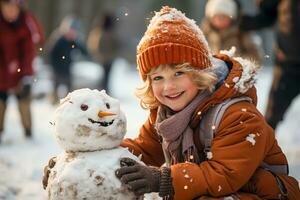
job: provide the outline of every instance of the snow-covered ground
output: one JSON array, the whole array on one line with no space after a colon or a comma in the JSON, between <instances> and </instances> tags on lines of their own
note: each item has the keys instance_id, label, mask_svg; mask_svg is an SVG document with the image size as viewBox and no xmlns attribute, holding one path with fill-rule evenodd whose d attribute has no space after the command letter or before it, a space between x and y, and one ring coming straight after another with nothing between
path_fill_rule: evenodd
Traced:
<instances>
[{"instance_id":1,"label":"snow-covered ground","mask_svg":"<svg viewBox=\"0 0 300 200\"><path fill-rule=\"evenodd\" d=\"M33 114L33 132L34 136L33 140L25 140L23 134L16 102L15 97L10 97L6 115L5 126L5 131L3 137L3 142L0 146L0 200L45 200L46 196L45 192L42 188L41 179L43 172L43 167L51 157L56 155L62 151L55 141L53 128L51 124L56 106L51 104L48 98L35 99L32 104ZM134 137L138 132L139 126L143 123L147 116L147 112L141 109L133 93L140 80L134 66L130 65L123 60L119 59L114 64L112 74L113 78L111 82L112 92L112 96L118 98L121 102L121 106L126 114L128 122L128 130L127 137ZM300 134L296 132L299 128L300 110L300 98L298 97L294 102L285 117L285 121L279 125L277 132L277 138L283 150L287 155L290 165L290 174L300 180L300 159L296 159L300 157ZM87 86L93 88L98 78L97 74L101 74L101 71L95 64L81 63L74 68L76 77L78 77L77 84L87 84ZM266 66L260 73L257 84L259 101L258 108L264 113L268 93L271 82L272 68ZM34 89L34 93L37 98L41 94L52 90L52 85L49 79L49 71L45 65L38 63L36 67L38 72L35 82Z\"/></svg>"}]
</instances>

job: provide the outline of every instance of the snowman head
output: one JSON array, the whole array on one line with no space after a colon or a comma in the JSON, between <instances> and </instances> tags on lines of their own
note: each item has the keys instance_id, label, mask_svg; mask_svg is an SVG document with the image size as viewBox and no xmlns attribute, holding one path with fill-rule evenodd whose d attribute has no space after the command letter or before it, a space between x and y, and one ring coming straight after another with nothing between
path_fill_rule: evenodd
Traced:
<instances>
[{"instance_id":1,"label":"snowman head","mask_svg":"<svg viewBox=\"0 0 300 200\"><path fill-rule=\"evenodd\" d=\"M107 95L105 91L92 90L86 88L73 91L60 101L60 104L55 112L55 136L60 146L66 151L92 151L117 147L122 140L126 132L126 118L124 114L120 109L119 101Z\"/></svg>"}]
</instances>

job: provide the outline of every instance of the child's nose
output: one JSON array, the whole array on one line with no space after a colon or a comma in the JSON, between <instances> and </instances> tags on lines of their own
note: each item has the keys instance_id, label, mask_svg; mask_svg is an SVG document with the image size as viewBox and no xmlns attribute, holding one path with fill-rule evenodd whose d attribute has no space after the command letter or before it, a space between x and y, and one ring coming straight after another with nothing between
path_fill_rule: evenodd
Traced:
<instances>
[{"instance_id":1,"label":"child's nose","mask_svg":"<svg viewBox=\"0 0 300 200\"><path fill-rule=\"evenodd\" d=\"M171 78L170 80L166 80L164 85L164 89L165 91L174 90L172 89L176 88L176 84L175 83Z\"/></svg>"}]
</instances>

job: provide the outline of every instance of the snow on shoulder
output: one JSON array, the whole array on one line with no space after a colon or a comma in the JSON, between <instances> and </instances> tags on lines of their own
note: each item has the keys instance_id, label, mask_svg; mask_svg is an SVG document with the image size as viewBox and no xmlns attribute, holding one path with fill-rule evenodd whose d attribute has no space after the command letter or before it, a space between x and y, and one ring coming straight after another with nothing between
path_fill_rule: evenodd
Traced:
<instances>
[{"instance_id":1,"label":"snow on shoulder","mask_svg":"<svg viewBox=\"0 0 300 200\"><path fill-rule=\"evenodd\" d=\"M257 79L256 78L258 73L261 68L262 67L254 62L254 61L242 58L243 57L234 57L234 55L236 51L236 47L233 46L230 50L221 50L220 53L223 54L227 55L230 57L231 57L240 63L243 71L241 77L235 77L233 80L234 84L235 82L234 88L238 91L242 93L246 93L249 89L249 88L253 87L256 82Z\"/></svg>"},{"instance_id":2,"label":"snow on shoulder","mask_svg":"<svg viewBox=\"0 0 300 200\"><path fill-rule=\"evenodd\" d=\"M140 160L126 149L119 146L126 132L126 119L124 114L120 108L119 101L107 95L104 90L100 91L87 89L79 89L68 94L60 103L55 113L55 134L57 141L65 151L55 158L56 164L50 171L47 189L48 199L53 200L80 200L84 199L89 200L100 200L111 199L134 200L138 198L134 193L128 190L115 175L115 171L120 167L120 158L125 157L131 158L141 163Z\"/></svg>"}]
</instances>

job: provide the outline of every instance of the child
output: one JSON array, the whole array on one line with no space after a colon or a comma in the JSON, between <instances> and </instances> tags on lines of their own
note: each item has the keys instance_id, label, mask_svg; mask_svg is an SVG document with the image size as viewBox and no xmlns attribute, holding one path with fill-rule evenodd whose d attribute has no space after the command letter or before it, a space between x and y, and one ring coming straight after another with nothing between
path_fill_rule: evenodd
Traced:
<instances>
[{"instance_id":1,"label":"child","mask_svg":"<svg viewBox=\"0 0 300 200\"><path fill-rule=\"evenodd\" d=\"M206 41L201 31L192 20L176 9L164 6L152 19L146 31L137 48L137 59L139 72L144 82L143 86L136 92L142 107L150 110L149 118L141 128L139 136L135 139L127 139L123 141L122 146L127 147L136 155L142 155L142 159L148 166L141 165L127 157L120 160L121 167L116 171L116 176L133 191L138 195L151 192L157 192L165 199L214 199L228 197L242 199L300 199L300 193L297 181L283 172L277 174L260 163L266 163L270 166L287 167L287 160L277 143L273 131L256 108L257 99L254 85L254 76L258 68L248 61L240 58L232 58L226 55L218 55L212 56ZM211 144L210 152L205 153L199 137L199 131L204 129L200 125L200 121L214 106L222 103L229 99L244 97L250 98L231 105L225 112L218 127L212 126L215 130L215 134Z\"/></svg>"},{"instance_id":2,"label":"child","mask_svg":"<svg viewBox=\"0 0 300 200\"><path fill-rule=\"evenodd\" d=\"M80 22L77 18L67 15L62 21L58 29L53 32L48 44L49 58L51 65L53 69L54 83L53 99L52 103L54 104L57 103L61 96L59 93L59 86L65 85L68 93L72 88L72 84L71 69L73 63L75 59L74 53L76 52L80 53L88 59L89 59L89 55L86 47L83 42L82 43L79 36L81 25L80 27Z\"/></svg>"},{"instance_id":3,"label":"child","mask_svg":"<svg viewBox=\"0 0 300 200\"><path fill-rule=\"evenodd\" d=\"M277 143L273 130L265 121L263 117L256 108L256 90L254 86L254 75L258 69L250 62L239 58L235 59L225 55L218 55L212 56L206 41L199 27L182 13L174 8L164 7L152 19L145 34L139 43L137 53L138 68L144 83L137 93L143 108L151 109L149 118L141 128L139 136L135 139L127 139L123 141L122 146L127 147L136 155L142 155L142 161L148 165L141 165L128 158L121 158L120 163L121 167L116 170L116 176L138 196L151 192L157 192L165 199L177 199L181 200L202 199L233 199L289 199L295 200L300 198L300 193L297 181L280 168L287 168L287 160ZM214 106L225 102L229 99L237 99L245 96L251 101L243 100L231 105L225 112L218 127L212 126L215 131L210 150L206 152L199 135L203 134L203 127L199 127L207 114ZM46 166L43 183L46 184L49 171ZM53 160L50 160L48 168L53 166ZM276 167L279 172L274 172Z\"/></svg>"},{"instance_id":4,"label":"child","mask_svg":"<svg viewBox=\"0 0 300 200\"><path fill-rule=\"evenodd\" d=\"M211 49L214 53L218 53L220 50L229 49L233 46L235 46L237 50L236 54L245 58L253 60L260 64L262 56L262 49L258 47L257 41L254 40L254 35L248 32L241 32L239 29L239 21L240 17L241 9L240 3L236 0L209 0L205 8L205 17L202 21L201 26L203 32L206 37Z\"/></svg>"},{"instance_id":5,"label":"child","mask_svg":"<svg viewBox=\"0 0 300 200\"><path fill-rule=\"evenodd\" d=\"M28 11L24 7L24 0L0 0L0 10L1 8L0 17L0 142L4 127L4 119L7 101L9 95L12 94L16 95L17 99L23 127L24 127L25 136L29 139L32 135L32 127L30 105L31 101L30 97L31 85L33 82L33 75L34 73L32 65L36 52L36 48L44 42L44 37L40 26L35 17Z\"/></svg>"}]
</instances>

